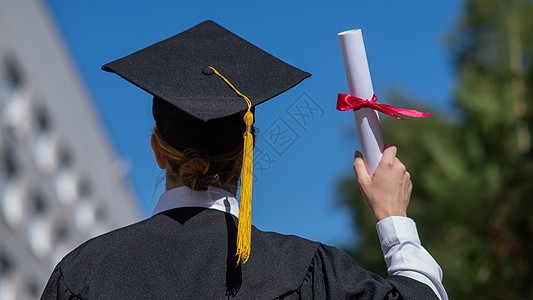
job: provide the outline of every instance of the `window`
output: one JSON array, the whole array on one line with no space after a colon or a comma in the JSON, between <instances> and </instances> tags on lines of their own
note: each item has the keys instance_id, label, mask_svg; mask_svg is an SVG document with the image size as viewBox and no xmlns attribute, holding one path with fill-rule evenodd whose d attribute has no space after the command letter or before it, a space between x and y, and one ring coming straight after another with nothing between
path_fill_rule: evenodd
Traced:
<instances>
[{"instance_id":1,"label":"window","mask_svg":"<svg viewBox=\"0 0 533 300\"><path fill-rule=\"evenodd\" d=\"M43 196L39 193L34 193L30 202L28 218L29 216L30 220L32 218L38 218L44 216L46 212L47 204L45 201Z\"/></svg>"},{"instance_id":2,"label":"window","mask_svg":"<svg viewBox=\"0 0 533 300\"><path fill-rule=\"evenodd\" d=\"M94 225L96 220L96 215L93 200L91 197L92 195L92 188L89 180L87 177L83 177L80 181L78 187L78 191L79 197L74 210L75 222L76 225L79 230L85 232L89 232Z\"/></svg>"},{"instance_id":3,"label":"window","mask_svg":"<svg viewBox=\"0 0 533 300\"><path fill-rule=\"evenodd\" d=\"M25 288L20 292L25 296L20 297L20 299L39 299L41 292L36 280L30 280L25 284Z\"/></svg>"},{"instance_id":4,"label":"window","mask_svg":"<svg viewBox=\"0 0 533 300\"><path fill-rule=\"evenodd\" d=\"M12 148L8 146L6 145L3 152L3 164L4 168L3 171L7 180L9 180L16 177L16 176L18 172L17 165L14 157Z\"/></svg>"},{"instance_id":5,"label":"window","mask_svg":"<svg viewBox=\"0 0 533 300\"><path fill-rule=\"evenodd\" d=\"M10 60L6 63L7 77L7 100L5 104L5 108L3 111L3 118L6 122L10 133L17 138L23 137L27 132L29 128L28 116L30 103L29 102L29 96L26 89L24 87L24 79L20 70L14 60Z\"/></svg>"},{"instance_id":6,"label":"window","mask_svg":"<svg viewBox=\"0 0 533 300\"><path fill-rule=\"evenodd\" d=\"M56 177L56 193L61 203L70 205L74 203L76 199L78 190L77 181L76 176L73 169L73 159L71 154L65 146L59 153L59 170Z\"/></svg>"},{"instance_id":7,"label":"window","mask_svg":"<svg viewBox=\"0 0 533 300\"><path fill-rule=\"evenodd\" d=\"M103 233L109 230L109 223L108 207L103 203L106 203L102 200L97 204L95 212L95 226L93 226L91 233L93 235L98 235Z\"/></svg>"},{"instance_id":8,"label":"window","mask_svg":"<svg viewBox=\"0 0 533 300\"><path fill-rule=\"evenodd\" d=\"M33 149L34 160L36 165L40 172L46 175L53 173L53 172L57 166L57 140L50 134L42 134L37 136L36 135L35 143Z\"/></svg>"},{"instance_id":9,"label":"window","mask_svg":"<svg viewBox=\"0 0 533 300\"><path fill-rule=\"evenodd\" d=\"M60 220L55 223L53 234L54 235L53 246L53 251L50 262L50 267L54 268L57 263L67 254L72 250L72 245L76 238L74 230L69 224Z\"/></svg>"},{"instance_id":10,"label":"window","mask_svg":"<svg viewBox=\"0 0 533 300\"><path fill-rule=\"evenodd\" d=\"M4 61L4 65L0 69L5 71L2 77L2 86L1 84L2 91L2 95L0 98L0 104L2 109L12 100L21 89L23 80L20 72L13 58L11 58Z\"/></svg>"},{"instance_id":11,"label":"window","mask_svg":"<svg viewBox=\"0 0 533 300\"><path fill-rule=\"evenodd\" d=\"M102 204L99 204L97 209L96 212L96 220L101 223L105 223L108 216L108 210L107 210L105 205L101 203Z\"/></svg>"},{"instance_id":12,"label":"window","mask_svg":"<svg viewBox=\"0 0 533 300\"><path fill-rule=\"evenodd\" d=\"M83 232L89 232L95 224L95 220L96 218L95 213L95 209L93 204L89 198L81 198L76 204L74 211L74 215L75 223L78 229Z\"/></svg>"},{"instance_id":13,"label":"window","mask_svg":"<svg viewBox=\"0 0 533 300\"><path fill-rule=\"evenodd\" d=\"M49 116L48 113L43 105L41 105L35 109L35 123L36 131L39 133L49 133L51 130L51 121Z\"/></svg>"},{"instance_id":14,"label":"window","mask_svg":"<svg viewBox=\"0 0 533 300\"><path fill-rule=\"evenodd\" d=\"M7 78L8 88L11 92L11 96L21 89L23 80L22 75L16 63L14 58L10 58L5 62L7 73Z\"/></svg>"},{"instance_id":15,"label":"window","mask_svg":"<svg viewBox=\"0 0 533 300\"><path fill-rule=\"evenodd\" d=\"M12 270L11 262L10 261L4 253L0 252L0 281L3 277L4 279Z\"/></svg>"},{"instance_id":16,"label":"window","mask_svg":"<svg viewBox=\"0 0 533 300\"><path fill-rule=\"evenodd\" d=\"M51 223L49 218L47 218L47 204L43 195L36 191L32 196L29 204L28 215L29 224L28 231L29 244L32 251L38 258L45 258L50 252L52 247L51 234Z\"/></svg>"},{"instance_id":17,"label":"window","mask_svg":"<svg viewBox=\"0 0 533 300\"><path fill-rule=\"evenodd\" d=\"M33 153L35 163L41 173L48 175L54 171L57 165L57 160L58 156L57 151L57 140L52 133L51 128L51 121L47 111L46 110L43 105L39 105L34 112L34 132L35 130Z\"/></svg>"},{"instance_id":18,"label":"window","mask_svg":"<svg viewBox=\"0 0 533 300\"><path fill-rule=\"evenodd\" d=\"M12 148L6 145L3 152L2 159L3 170L2 168L3 185L0 190L0 210L1 214L4 218L9 226L13 229L17 228L22 225L24 218L25 196L26 185L23 179L19 174L20 171Z\"/></svg>"},{"instance_id":19,"label":"window","mask_svg":"<svg viewBox=\"0 0 533 300\"><path fill-rule=\"evenodd\" d=\"M70 230L68 226L64 223L57 223L54 229L55 241L55 243L58 244L64 243L68 241L70 234Z\"/></svg>"},{"instance_id":20,"label":"window","mask_svg":"<svg viewBox=\"0 0 533 300\"><path fill-rule=\"evenodd\" d=\"M80 182L78 188L79 197L82 198L89 198L91 197L92 189L90 182L88 178L84 177Z\"/></svg>"},{"instance_id":21,"label":"window","mask_svg":"<svg viewBox=\"0 0 533 300\"><path fill-rule=\"evenodd\" d=\"M16 295L17 289L14 273L14 269L8 256L1 252L0 253L0 299L17 299Z\"/></svg>"}]
</instances>

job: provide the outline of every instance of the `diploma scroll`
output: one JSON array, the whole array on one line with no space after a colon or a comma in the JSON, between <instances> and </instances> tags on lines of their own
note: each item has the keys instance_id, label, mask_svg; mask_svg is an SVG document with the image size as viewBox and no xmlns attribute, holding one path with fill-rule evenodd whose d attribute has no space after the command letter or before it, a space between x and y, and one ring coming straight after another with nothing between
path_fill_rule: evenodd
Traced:
<instances>
[{"instance_id":1,"label":"diploma scroll","mask_svg":"<svg viewBox=\"0 0 533 300\"><path fill-rule=\"evenodd\" d=\"M361 30L357 29L342 32L338 34L349 90L351 95L363 99L372 99L374 94ZM378 165L384 149L384 144L378 114L375 110L368 108L362 108L355 111L354 112L358 135L363 156L367 165L367 169L370 174L374 172Z\"/></svg>"}]
</instances>

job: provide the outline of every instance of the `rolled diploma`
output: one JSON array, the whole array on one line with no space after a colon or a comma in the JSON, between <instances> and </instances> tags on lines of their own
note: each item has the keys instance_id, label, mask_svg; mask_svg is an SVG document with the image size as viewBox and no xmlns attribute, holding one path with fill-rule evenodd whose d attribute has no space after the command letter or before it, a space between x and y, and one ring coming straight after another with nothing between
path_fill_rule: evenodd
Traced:
<instances>
[{"instance_id":1,"label":"rolled diploma","mask_svg":"<svg viewBox=\"0 0 533 300\"><path fill-rule=\"evenodd\" d=\"M342 32L338 34L349 90L351 95L360 98L370 100L374 95L361 29L355 29ZM368 108L363 108L354 112L359 140L362 153L366 163L368 172L372 174L377 167L382 156L384 145L379 119L377 112Z\"/></svg>"}]
</instances>

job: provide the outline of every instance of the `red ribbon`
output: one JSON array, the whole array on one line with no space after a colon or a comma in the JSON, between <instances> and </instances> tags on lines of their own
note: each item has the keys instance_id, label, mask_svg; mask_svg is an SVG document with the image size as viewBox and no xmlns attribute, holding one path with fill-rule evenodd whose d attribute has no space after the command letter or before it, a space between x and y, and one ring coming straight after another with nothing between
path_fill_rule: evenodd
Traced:
<instances>
[{"instance_id":1,"label":"red ribbon","mask_svg":"<svg viewBox=\"0 0 533 300\"><path fill-rule=\"evenodd\" d=\"M407 116L412 117L423 117L430 116L436 113L424 113L414 110L405 109L378 103L375 95L374 94L371 100L362 99L348 94L338 94L337 105L337 110L341 111L345 111L351 109L355 111L363 107L373 109L381 112L397 119L405 120L397 115Z\"/></svg>"}]
</instances>

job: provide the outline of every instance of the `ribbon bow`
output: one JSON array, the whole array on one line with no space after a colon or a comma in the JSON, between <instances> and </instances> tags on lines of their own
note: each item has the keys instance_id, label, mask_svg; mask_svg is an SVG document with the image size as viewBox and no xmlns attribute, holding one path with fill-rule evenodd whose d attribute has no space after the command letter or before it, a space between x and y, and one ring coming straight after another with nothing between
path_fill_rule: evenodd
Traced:
<instances>
[{"instance_id":1,"label":"ribbon bow","mask_svg":"<svg viewBox=\"0 0 533 300\"><path fill-rule=\"evenodd\" d=\"M378 103L375 95L374 94L371 100L362 99L348 94L338 94L337 105L337 110L341 111L345 111L351 109L355 111L360 109L364 107L376 110L388 115L397 119L405 120L397 115L400 115L412 117L424 117L429 116L435 113L424 113L414 110L405 109Z\"/></svg>"}]
</instances>

